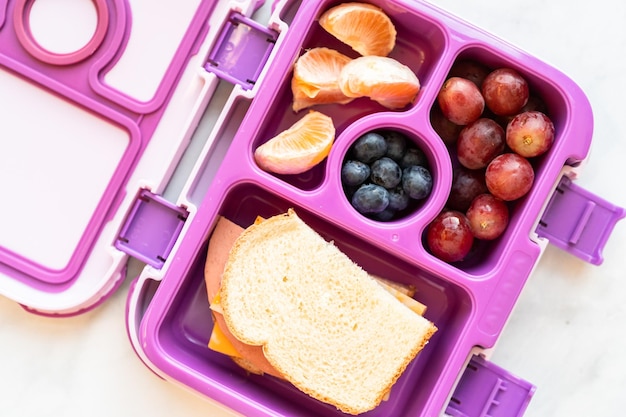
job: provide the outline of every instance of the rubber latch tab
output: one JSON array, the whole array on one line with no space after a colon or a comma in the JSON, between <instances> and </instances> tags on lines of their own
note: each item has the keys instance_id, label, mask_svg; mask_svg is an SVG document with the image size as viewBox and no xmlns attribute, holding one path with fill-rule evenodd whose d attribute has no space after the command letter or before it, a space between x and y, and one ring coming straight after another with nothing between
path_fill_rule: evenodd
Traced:
<instances>
[{"instance_id":1,"label":"rubber latch tab","mask_svg":"<svg viewBox=\"0 0 626 417\"><path fill-rule=\"evenodd\" d=\"M165 262L181 232L183 226L189 214L187 210L171 203L146 189L141 189L125 221L115 242L116 248L143 262L156 268L161 268Z\"/></svg>"},{"instance_id":2,"label":"rubber latch tab","mask_svg":"<svg viewBox=\"0 0 626 417\"><path fill-rule=\"evenodd\" d=\"M278 33L237 12L233 12L226 21L211 51L204 67L207 71L215 74L220 78L233 84L237 84L246 90L253 88L267 62L278 37Z\"/></svg>"},{"instance_id":3,"label":"rubber latch tab","mask_svg":"<svg viewBox=\"0 0 626 417\"><path fill-rule=\"evenodd\" d=\"M522 417L535 391L534 385L513 375L502 368L488 361L482 356L474 355L470 360L451 398L446 410L446 415L454 417Z\"/></svg>"},{"instance_id":4,"label":"rubber latch tab","mask_svg":"<svg viewBox=\"0 0 626 417\"><path fill-rule=\"evenodd\" d=\"M602 251L616 223L626 215L624 208L616 206L573 183L569 177L563 176L547 206L536 230L537 235L548 239L550 243L592 264L599 265L603 262Z\"/></svg>"}]
</instances>

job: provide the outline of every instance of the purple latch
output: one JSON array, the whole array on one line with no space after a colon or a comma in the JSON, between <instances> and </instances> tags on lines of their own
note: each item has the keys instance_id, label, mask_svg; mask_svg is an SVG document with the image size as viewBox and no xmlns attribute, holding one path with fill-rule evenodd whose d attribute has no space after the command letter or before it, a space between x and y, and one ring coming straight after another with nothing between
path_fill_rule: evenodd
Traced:
<instances>
[{"instance_id":1,"label":"purple latch","mask_svg":"<svg viewBox=\"0 0 626 417\"><path fill-rule=\"evenodd\" d=\"M177 239L188 216L188 212L184 208L176 206L159 196L152 193L146 189L142 189L134 203L115 243L116 248L156 268L162 267Z\"/></svg>"},{"instance_id":2,"label":"purple latch","mask_svg":"<svg viewBox=\"0 0 626 417\"><path fill-rule=\"evenodd\" d=\"M278 33L259 24L255 21L234 11L223 27L205 65L206 70L231 83L238 84L247 91L253 87L266 63L278 37Z\"/></svg>"},{"instance_id":3,"label":"purple latch","mask_svg":"<svg viewBox=\"0 0 626 417\"><path fill-rule=\"evenodd\" d=\"M507 371L486 360L481 356L473 355L453 394L446 410L446 414L453 417L522 417L535 391L535 386L513 375Z\"/></svg>"},{"instance_id":4,"label":"purple latch","mask_svg":"<svg viewBox=\"0 0 626 417\"><path fill-rule=\"evenodd\" d=\"M606 201L573 183L570 178L563 176L548 204L536 230L538 236L547 238L554 245L590 263L597 265L603 262L602 251L616 223L626 215L625 210Z\"/></svg>"}]
</instances>

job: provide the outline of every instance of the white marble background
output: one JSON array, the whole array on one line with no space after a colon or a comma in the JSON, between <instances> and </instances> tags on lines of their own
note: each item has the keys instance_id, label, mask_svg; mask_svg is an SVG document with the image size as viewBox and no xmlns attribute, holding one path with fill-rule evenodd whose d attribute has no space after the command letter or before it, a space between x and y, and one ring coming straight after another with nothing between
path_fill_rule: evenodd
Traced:
<instances>
[{"instance_id":1,"label":"white marble background","mask_svg":"<svg viewBox=\"0 0 626 417\"><path fill-rule=\"evenodd\" d=\"M548 248L528 283L492 357L492 361L536 384L538 389L526 413L528 417L623 416L623 400L626 387L626 261L626 221L617 226L605 251L605 263L600 267L588 265L552 247ZM154 376L135 356L126 337L123 321L127 283L104 305L79 317L63 319L42 318L25 312L11 300L0 298L0 417L151 416L231 416L218 406ZM610 0L588 2L521 0L477 0L473 1L431 0L436 4L505 39L565 72L584 89L594 108L596 126L592 156L577 183L626 208L626 64L624 57L626 50L626 3Z\"/></svg>"}]
</instances>

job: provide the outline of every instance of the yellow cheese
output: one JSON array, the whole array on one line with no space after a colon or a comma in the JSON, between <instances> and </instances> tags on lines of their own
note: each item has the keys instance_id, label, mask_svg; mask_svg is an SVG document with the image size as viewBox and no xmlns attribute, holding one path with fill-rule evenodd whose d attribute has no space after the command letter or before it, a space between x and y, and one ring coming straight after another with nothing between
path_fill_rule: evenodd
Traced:
<instances>
[{"instance_id":1,"label":"yellow cheese","mask_svg":"<svg viewBox=\"0 0 626 417\"><path fill-rule=\"evenodd\" d=\"M232 357L237 357L241 358L240 354L228 339L216 321L214 321L213 331L212 331L208 345L210 349L215 351L226 355Z\"/></svg>"},{"instance_id":2,"label":"yellow cheese","mask_svg":"<svg viewBox=\"0 0 626 417\"><path fill-rule=\"evenodd\" d=\"M208 347L210 349L228 356L241 358L241 355L226 336L216 320L214 320L214 326L209 340ZM220 296L219 291L210 304L210 308L215 311L221 313Z\"/></svg>"}]
</instances>

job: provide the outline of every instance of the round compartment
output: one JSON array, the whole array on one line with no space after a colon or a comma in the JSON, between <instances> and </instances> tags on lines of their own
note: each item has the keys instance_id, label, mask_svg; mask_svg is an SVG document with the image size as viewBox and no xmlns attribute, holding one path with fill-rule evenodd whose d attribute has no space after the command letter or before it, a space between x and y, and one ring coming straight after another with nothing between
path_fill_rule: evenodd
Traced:
<instances>
[{"instance_id":1,"label":"round compartment","mask_svg":"<svg viewBox=\"0 0 626 417\"><path fill-rule=\"evenodd\" d=\"M404 117L397 118L390 114L380 114L353 124L344 134L335 150L338 160L329 172L335 175L343 196L356 213L366 218L382 223L393 222L414 216L425 211L427 207L440 206L447 196L451 180L451 168L448 155L442 143L437 139L433 140L413 128L416 124Z\"/></svg>"}]
</instances>

